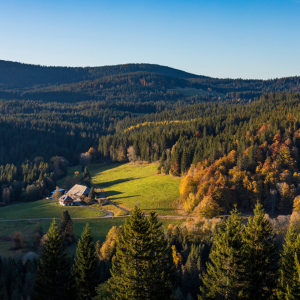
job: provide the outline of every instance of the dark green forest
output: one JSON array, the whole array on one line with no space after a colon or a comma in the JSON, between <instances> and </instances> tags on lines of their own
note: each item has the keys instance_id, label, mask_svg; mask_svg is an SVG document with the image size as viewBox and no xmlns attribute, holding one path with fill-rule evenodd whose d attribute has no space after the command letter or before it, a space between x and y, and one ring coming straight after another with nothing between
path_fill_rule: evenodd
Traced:
<instances>
[{"instance_id":1,"label":"dark green forest","mask_svg":"<svg viewBox=\"0 0 300 300\"><path fill-rule=\"evenodd\" d=\"M183 227L172 225L163 229L154 212L147 217L136 207L122 228L113 227L104 241L93 242L91 229L87 226L79 241L75 257L69 258L65 246L74 240L74 226L69 216L65 214L58 226L54 221L45 237L38 223L33 239L41 258L34 255L13 259L0 257L0 299L8 299L170 299L186 300L201 299L299 299L300 295L300 238L299 234L300 188L300 77L263 80L221 79L197 75L158 65L138 64L85 68L47 67L0 61L0 171L1 205L19 202L35 201L49 195L55 188L57 180L67 175L68 167L93 163L106 163L136 161L159 162L157 174L181 177L179 201L185 211L195 217L188 219ZM284 214L290 226L278 226L279 219L271 219L265 213L275 216ZM17 232L13 239L16 249L22 245L21 234ZM245 223L239 211L253 215ZM211 219L221 214L227 214L224 219Z\"/></svg>"},{"instance_id":2,"label":"dark green forest","mask_svg":"<svg viewBox=\"0 0 300 300\"><path fill-rule=\"evenodd\" d=\"M226 213L236 205L242 210L252 210L258 199L268 211L291 213L294 198L298 195L300 181L299 140L300 136L299 109L299 77L265 80L218 79L195 75L163 66L144 64L134 64L93 68L45 67L0 61L0 158L2 203L38 198L47 195L57 180L66 174L65 168L52 161L66 161L63 165L72 166L94 162L110 163L141 160L149 162L160 161L158 173L183 177L180 191L182 204L187 212L205 213L204 203L213 204L215 215L221 211ZM28 185L41 187L37 197L28 197Z\"/></svg>"}]
</instances>

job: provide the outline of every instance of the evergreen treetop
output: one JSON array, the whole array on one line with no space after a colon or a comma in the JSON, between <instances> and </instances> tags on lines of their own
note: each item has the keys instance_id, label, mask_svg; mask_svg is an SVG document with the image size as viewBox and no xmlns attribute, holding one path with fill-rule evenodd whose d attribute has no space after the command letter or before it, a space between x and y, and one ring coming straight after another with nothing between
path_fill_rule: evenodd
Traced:
<instances>
[{"instance_id":1,"label":"evergreen treetop","mask_svg":"<svg viewBox=\"0 0 300 300\"><path fill-rule=\"evenodd\" d=\"M71 274L71 263L66 251L59 231L56 223L54 219L48 231L46 240L43 248L43 252L38 263L37 272L37 277L35 285L35 291L33 299L36 300L73 300L75 296L75 289L73 276Z\"/></svg>"},{"instance_id":2,"label":"evergreen treetop","mask_svg":"<svg viewBox=\"0 0 300 300\"><path fill-rule=\"evenodd\" d=\"M231 213L227 220L223 221L223 223L220 227L214 241L214 245L209 256L210 261L207 265L207 274L204 275L203 279L204 287L201 288L202 294L199 299L244 299L245 272L245 268L243 252L243 248L244 246L241 233L243 229L241 216L235 208Z\"/></svg>"},{"instance_id":3,"label":"evergreen treetop","mask_svg":"<svg viewBox=\"0 0 300 300\"><path fill-rule=\"evenodd\" d=\"M95 251L95 247L93 243L93 239L91 233L91 229L87 223L79 241L76 251L76 256L73 271L74 276L76 280L77 286L77 300L89 300L96 295L95 288L98 282L97 264L97 259Z\"/></svg>"},{"instance_id":4,"label":"evergreen treetop","mask_svg":"<svg viewBox=\"0 0 300 300\"><path fill-rule=\"evenodd\" d=\"M275 287L276 287L278 280L278 249L275 243L275 236L273 233L273 229L269 221L264 216L265 213L261 204L258 202L255 207L254 212L254 217L249 216L248 222L243 233L243 237L245 244L246 271L248 279L248 285L246 291L246 299L268 299L273 296Z\"/></svg>"}]
</instances>

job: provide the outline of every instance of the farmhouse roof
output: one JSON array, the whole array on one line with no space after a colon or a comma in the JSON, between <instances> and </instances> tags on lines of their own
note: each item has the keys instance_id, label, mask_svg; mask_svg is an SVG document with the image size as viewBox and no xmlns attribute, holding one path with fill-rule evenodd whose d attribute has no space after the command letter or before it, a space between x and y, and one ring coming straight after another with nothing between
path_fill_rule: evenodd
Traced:
<instances>
[{"instance_id":1,"label":"farmhouse roof","mask_svg":"<svg viewBox=\"0 0 300 300\"><path fill-rule=\"evenodd\" d=\"M59 201L72 200L73 202L73 200L70 196L66 195L64 195L60 197L59 200Z\"/></svg>"},{"instance_id":2,"label":"farmhouse roof","mask_svg":"<svg viewBox=\"0 0 300 300\"><path fill-rule=\"evenodd\" d=\"M77 184L73 186L68 192L68 194L73 195L80 196L84 194L88 194L90 192L90 188L87 187L82 185Z\"/></svg>"},{"instance_id":3,"label":"farmhouse roof","mask_svg":"<svg viewBox=\"0 0 300 300\"><path fill-rule=\"evenodd\" d=\"M58 191L61 192L65 191L65 189L59 188ZM55 191L51 192L51 194L53 194L58 190L53 190Z\"/></svg>"}]
</instances>

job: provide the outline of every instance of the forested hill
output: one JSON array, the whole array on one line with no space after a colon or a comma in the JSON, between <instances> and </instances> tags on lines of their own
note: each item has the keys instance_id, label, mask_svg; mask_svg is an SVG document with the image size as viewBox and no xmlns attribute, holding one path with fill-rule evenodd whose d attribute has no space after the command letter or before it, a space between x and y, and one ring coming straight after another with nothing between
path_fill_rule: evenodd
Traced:
<instances>
[{"instance_id":1,"label":"forested hill","mask_svg":"<svg viewBox=\"0 0 300 300\"><path fill-rule=\"evenodd\" d=\"M163 101L168 105L172 105L179 100L184 100L180 105L182 105L204 101L236 100L241 101L258 100L261 94L273 91L287 91L300 92L300 76L266 80L222 79L196 75L172 68L153 64L131 64L97 67L50 67L25 64L0 60L0 99L9 100L34 100L63 102L98 101L105 101L105 105L120 102L128 104L140 102L156 102Z\"/></svg>"},{"instance_id":2,"label":"forested hill","mask_svg":"<svg viewBox=\"0 0 300 300\"><path fill-rule=\"evenodd\" d=\"M113 75L130 73L139 71L155 73L180 78L198 78L203 77L172 68L153 64L128 64L111 66L93 67L56 67L27 64L0 60L0 86L15 88L31 88L40 85L45 86L49 85L66 84L89 80L93 80L104 77Z\"/></svg>"}]
</instances>

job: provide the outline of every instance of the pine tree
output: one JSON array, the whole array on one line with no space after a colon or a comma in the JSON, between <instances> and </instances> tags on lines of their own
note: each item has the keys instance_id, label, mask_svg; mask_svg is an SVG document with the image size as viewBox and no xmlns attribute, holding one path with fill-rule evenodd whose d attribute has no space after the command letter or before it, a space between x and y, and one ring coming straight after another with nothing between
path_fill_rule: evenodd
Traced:
<instances>
[{"instance_id":1,"label":"pine tree","mask_svg":"<svg viewBox=\"0 0 300 300\"><path fill-rule=\"evenodd\" d=\"M275 244L275 238L271 224L264 216L264 211L261 204L257 203L254 212L254 217L249 217L247 225L244 230L243 237L245 244L245 249L246 269L248 280L248 284L246 290L247 299L268 299L273 295L278 279L278 254L277 247Z\"/></svg>"},{"instance_id":2,"label":"pine tree","mask_svg":"<svg viewBox=\"0 0 300 300\"><path fill-rule=\"evenodd\" d=\"M89 197L92 201L95 200L95 194L94 187L91 187L89 195Z\"/></svg>"},{"instance_id":3,"label":"pine tree","mask_svg":"<svg viewBox=\"0 0 300 300\"><path fill-rule=\"evenodd\" d=\"M161 300L170 299L173 291L173 283L175 275L175 267L173 261L171 248L168 245L164 235L161 222L159 222L157 216L155 212L151 212L148 219L150 227L150 240L151 254L151 259L149 263L148 273L148 277L147 282L150 287L149 299L157 300Z\"/></svg>"},{"instance_id":4,"label":"pine tree","mask_svg":"<svg viewBox=\"0 0 300 300\"><path fill-rule=\"evenodd\" d=\"M73 272L77 285L77 300L87 300L92 299L92 297L96 295L95 289L98 282L97 265L97 259L95 251L95 247L93 243L93 239L91 235L91 229L87 223L86 226L77 245L75 262Z\"/></svg>"},{"instance_id":5,"label":"pine tree","mask_svg":"<svg viewBox=\"0 0 300 300\"><path fill-rule=\"evenodd\" d=\"M71 273L71 265L60 234L58 228L54 219L49 229L43 249L43 253L38 263L37 272L37 278L35 284L35 292L33 298L35 300L73 300L75 297L75 288L74 279Z\"/></svg>"},{"instance_id":6,"label":"pine tree","mask_svg":"<svg viewBox=\"0 0 300 300\"><path fill-rule=\"evenodd\" d=\"M242 218L235 207L230 216L219 229L215 239L215 244L209 256L210 261L207 265L207 274L204 275L203 280L204 286L200 288L202 292L202 296L198 299L244 299L243 289L245 280L244 268L243 241L241 236L242 228Z\"/></svg>"},{"instance_id":7,"label":"pine tree","mask_svg":"<svg viewBox=\"0 0 300 300\"><path fill-rule=\"evenodd\" d=\"M281 253L280 268L280 281L277 294L279 300L296 299L300 297L300 284L297 271L296 257L300 257L300 236L297 232L296 227L292 222L285 238L285 243L283 246L283 252Z\"/></svg>"},{"instance_id":8,"label":"pine tree","mask_svg":"<svg viewBox=\"0 0 300 300\"><path fill-rule=\"evenodd\" d=\"M7 300L9 299L8 294L6 282L4 274L0 272L0 299L3 300ZM0 259L1 261L1 257Z\"/></svg>"},{"instance_id":9,"label":"pine tree","mask_svg":"<svg viewBox=\"0 0 300 300\"><path fill-rule=\"evenodd\" d=\"M82 175L82 179L90 179L91 177L87 166L86 166Z\"/></svg>"},{"instance_id":10,"label":"pine tree","mask_svg":"<svg viewBox=\"0 0 300 300\"><path fill-rule=\"evenodd\" d=\"M148 275L148 267L152 249L150 243L150 237L149 224L141 210L136 207L133 211L131 217L126 220L124 227L124 234L118 242L116 256L112 261L112 268L111 273L112 277L109 281L110 286L109 290L112 294L111 299L120 300L130 299L132 300L149 299L149 286L147 281Z\"/></svg>"},{"instance_id":11,"label":"pine tree","mask_svg":"<svg viewBox=\"0 0 300 300\"><path fill-rule=\"evenodd\" d=\"M63 212L60 218L59 229L60 232L66 245L68 245L72 243L75 239L74 225L72 220L67 210Z\"/></svg>"}]
</instances>

